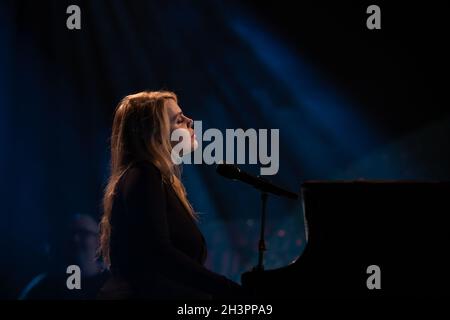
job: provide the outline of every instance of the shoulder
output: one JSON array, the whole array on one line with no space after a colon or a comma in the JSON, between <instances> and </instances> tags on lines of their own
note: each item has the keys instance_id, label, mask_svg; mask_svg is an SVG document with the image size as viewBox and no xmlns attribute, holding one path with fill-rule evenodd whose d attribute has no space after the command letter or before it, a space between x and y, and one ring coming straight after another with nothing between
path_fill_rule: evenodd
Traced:
<instances>
[{"instance_id":1,"label":"shoulder","mask_svg":"<svg viewBox=\"0 0 450 320\"><path fill-rule=\"evenodd\" d=\"M145 161L141 161L133 164L124 174L121 185L122 185L124 193L126 194L133 190L142 190L150 188L153 189L161 187L163 181L161 173L159 169L155 165L150 162Z\"/></svg>"},{"instance_id":2,"label":"shoulder","mask_svg":"<svg viewBox=\"0 0 450 320\"><path fill-rule=\"evenodd\" d=\"M148 161L138 161L140 162L133 163L125 174L128 176L141 175L158 177L162 177L160 170L152 163Z\"/></svg>"}]
</instances>

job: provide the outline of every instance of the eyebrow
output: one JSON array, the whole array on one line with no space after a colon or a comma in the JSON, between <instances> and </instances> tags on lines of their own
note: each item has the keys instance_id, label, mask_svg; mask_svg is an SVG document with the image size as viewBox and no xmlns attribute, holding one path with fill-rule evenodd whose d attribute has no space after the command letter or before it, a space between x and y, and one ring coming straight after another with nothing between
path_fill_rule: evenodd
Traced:
<instances>
[{"instance_id":1,"label":"eyebrow","mask_svg":"<svg viewBox=\"0 0 450 320\"><path fill-rule=\"evenodd\" d=\"M183 114L183 112L181 111L179 112L172 117L172 121L176 119L178 116Z\"/></svg>"}]
</instances>

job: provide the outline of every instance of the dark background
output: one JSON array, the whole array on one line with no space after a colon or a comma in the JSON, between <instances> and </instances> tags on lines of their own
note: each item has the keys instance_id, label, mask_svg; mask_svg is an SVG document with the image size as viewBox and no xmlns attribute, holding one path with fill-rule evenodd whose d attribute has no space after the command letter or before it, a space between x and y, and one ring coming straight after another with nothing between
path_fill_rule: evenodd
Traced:
<instances>
[{"instance_id":1,"label":"dark background","mask_svg":"<svg viewBox=\"0 0 450 320\"><path fill-rule=\"evenodd\" d=\"M167 89L175 91L186 114L203 122L203 128L280 128L280 171L270 180L297 192L303 181L313 179L356 179L449 180L449 159L450 114L448 107L445 42L447 38L445 10L439 2L414 5L409 2L303 2L281 1L270 2L192 1L0 1L0 170L1 174L0 243L0 297L14 299L32 277L46 269L52 246L59 238L58 230L67 217L75 213L85 213L100 217L102 192L108 176L109 138L114 108L124 95L143 90ZM214 166L185 166L184 170L185 184L194 207L201 213L201 227L209 246L208 267L239 281L239 274L255 265L260 195L249 187L216 176ZM267 268L275 268L286 264L303 251L304 237L301 203L270 197L269 207ZM72 4L80 5L83 29L71 31L66 28L66 7ZM382 30L368 30L366 9L372 3L381 7ZM257 175L259 166L246 165L245 169Z\"/></svg>"}]
</instances>

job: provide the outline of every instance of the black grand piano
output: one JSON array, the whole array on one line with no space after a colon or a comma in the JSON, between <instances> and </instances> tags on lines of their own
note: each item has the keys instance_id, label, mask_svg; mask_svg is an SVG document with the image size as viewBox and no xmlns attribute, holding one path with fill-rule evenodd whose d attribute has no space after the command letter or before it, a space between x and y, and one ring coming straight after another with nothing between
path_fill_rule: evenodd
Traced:
<instances>
[{"instance_id":1,"label":"black grand piano","mask_svg":"<svg viewBox=\"0 0 450 320\"><path fill-rule=\"evenodd\" d=\"M302 184L301 192L306 225L307 244L302 255L289 265L278 269L246 272L242 276L242 284L257 298L295 299L307 297L350 298L396 296L411 296L424 297L445 296L450 289L449 239L450 227L450 182L374 181L326 182L312 181ZM379 289L373 287L375 273L377 273ZM376 272L373 268L380 268Z\"/></svg>"}]
</instances>

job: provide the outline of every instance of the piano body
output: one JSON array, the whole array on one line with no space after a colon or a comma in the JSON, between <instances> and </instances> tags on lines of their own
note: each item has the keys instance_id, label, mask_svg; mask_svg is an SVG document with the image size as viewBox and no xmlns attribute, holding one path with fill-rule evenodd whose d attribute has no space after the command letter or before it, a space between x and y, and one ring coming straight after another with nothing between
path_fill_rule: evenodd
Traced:
<instances>
[{"instance_id":1,"label":"piano body","mask_svg":"<svg viewBox=\"0 0 450 320\"><path fill-rule=\"evenodd\" d=\"M330 182L310 181L303 184L301 189L304 213L307 227L307 243L303 254L292 263L279 269L247 272L242 275L242 284L258 298L296 299L304 297L347 298L355 298L379 296L443 296L450 288L449 247L450 183L444 182L401 182L366 181ZM380 281L381 289L368 289L367 280L371 275L366 268L374 264L380 268Z\"/></svg>"}]
</instances>

